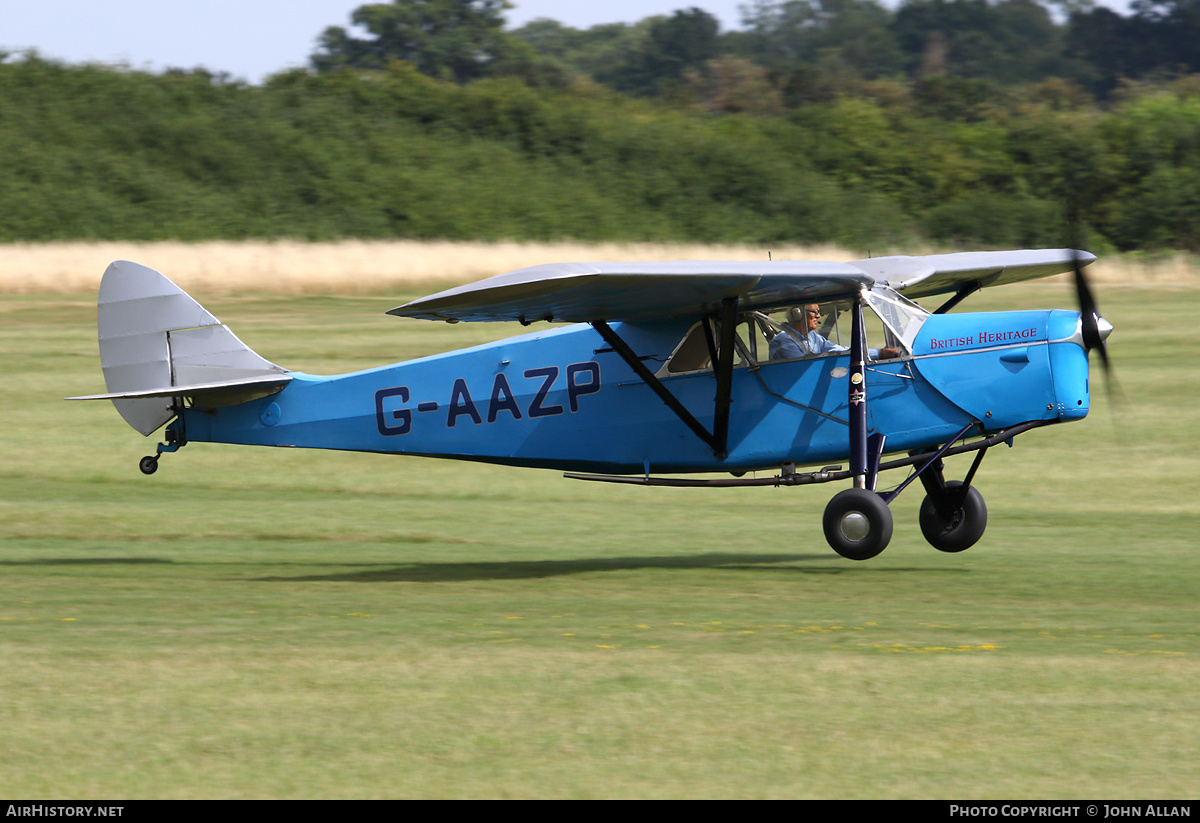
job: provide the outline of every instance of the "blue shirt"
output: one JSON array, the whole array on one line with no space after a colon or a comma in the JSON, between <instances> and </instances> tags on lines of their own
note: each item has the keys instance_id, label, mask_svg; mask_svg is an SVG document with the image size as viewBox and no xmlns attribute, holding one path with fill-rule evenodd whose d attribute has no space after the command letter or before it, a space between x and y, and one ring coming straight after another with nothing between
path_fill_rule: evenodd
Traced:
<instances>
[{"instance_id":1,"label":"blue shirt","mask_svg":"<svg viewBox=\"0 0 1200 823\"><path fill-rule=\"evenodd\" d=\"M800 333L785 329L774 336L769 345L769 360L781 360L798 358L827 353L848 351L847 347L834 344L822 336L816 331L811 331L801 339L797 339Z\"/></svg>"}]
</instances>

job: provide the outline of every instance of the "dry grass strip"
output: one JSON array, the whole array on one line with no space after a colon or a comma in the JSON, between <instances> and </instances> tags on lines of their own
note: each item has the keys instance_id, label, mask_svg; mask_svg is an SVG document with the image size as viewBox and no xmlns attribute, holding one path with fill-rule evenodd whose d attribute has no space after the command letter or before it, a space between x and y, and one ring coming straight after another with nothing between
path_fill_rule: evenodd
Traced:
<instances>
[{"instance_id":1,"label":"dry grass strip","mask_svg":"<svg viewBox=\"0 0 1200 823\"><path fill-rule=\"evenodd\" d=\"M188 290L209 295L247 293L307 294L319 293L358 294L386 293L398 285L426 283L439 286L469 282L523 267L552 262L597 260L616 261L701 259L757 260L767 258L849 261L863 256L862 252L830 246L804 247L717 246L649 243L617 244L415 241L334 241L329 243L273 241L181 243L81 242L0 245L0 293L93 293L107 265L115 259L130 259L157 269ZM1200 258L1180 254L1167 256L1121 255L1100 260L1088 271L1097 282L1191 288L1200 287Z\"/></svg>"}]
</instances>

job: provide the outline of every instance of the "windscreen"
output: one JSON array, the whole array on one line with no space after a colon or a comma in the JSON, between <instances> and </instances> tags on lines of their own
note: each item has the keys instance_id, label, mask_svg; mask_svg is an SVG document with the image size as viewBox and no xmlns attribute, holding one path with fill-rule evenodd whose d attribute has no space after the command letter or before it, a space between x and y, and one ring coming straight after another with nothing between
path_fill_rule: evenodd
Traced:
<instances>
[{"instance_id":1,"label":"windscreen","mask_svg":"<svg viewBox=\"0 0 1200 823\"><path fill-rule=\"evenodd\" d=\"M921 326L930 313L886 286L878 284L870 290L864 293L869 306L879 317L897 341L910 351Z\"/></svg>"}]
</instances>

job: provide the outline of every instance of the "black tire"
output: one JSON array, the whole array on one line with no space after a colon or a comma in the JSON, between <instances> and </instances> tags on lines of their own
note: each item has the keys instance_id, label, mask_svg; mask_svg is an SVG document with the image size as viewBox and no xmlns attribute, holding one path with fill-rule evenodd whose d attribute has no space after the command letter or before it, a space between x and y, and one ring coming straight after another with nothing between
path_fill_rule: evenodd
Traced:
<instances>
[{"instance_id":1,"label":"black tire","mask_svg":"<svg viewBox=\"0 0 1200 823\"><path fill-rule=\"evenodd\" d=\"M939 514L934 499L927 494L920 507L919 520L922 533L927 541L937 550L950 553L961 552L973 546L983 536L987 523L987 509L982 495L972 486L967 489L961 505L956 508L951 518L947 519ZM955 490L962 486L961 481L948 481L947 490Z\"/></svg>"},{"instance_id":2,"label":"black tire","mask_svg":"<svg viewBox=\"0 0 1200 823\"><path fill-rule=\"evenodd\" d=\"M876 556L886 548L892 535L893 527L892 515L886 503L875 493L864 489L852 488L843 491L834 496L826 507L823 519L823 526L826 538L830 546L843 557L854 560L865 560Z\"/></svg>"},{"instance_id":3,"label":"black tire","mask_svg":"<svg viewBox=\"0 0 1200 823\"><path fill-rule=\"evenodd\" d=\"M149 475L154 474L158 467L158 460L156 456L146 456L141 459L139 463L139 468L143 474Z\"/></svg>"}]
</instances>

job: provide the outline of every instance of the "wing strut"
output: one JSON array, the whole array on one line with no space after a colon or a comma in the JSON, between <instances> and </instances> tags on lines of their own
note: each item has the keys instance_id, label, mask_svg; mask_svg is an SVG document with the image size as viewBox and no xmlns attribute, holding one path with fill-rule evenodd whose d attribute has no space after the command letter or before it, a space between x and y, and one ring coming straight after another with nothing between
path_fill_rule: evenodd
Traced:
<instances>
[{"instance_id":1,"label":"wing strut","mask_svg":"<svg viewBox=\"0 0 1200 823\"><path fill-rule=\"evenodd\" d=\"M711 448L718 459L726 459L732 393L732 373L734 360L737 302L736 298L722 299L720 311L720 339L717 345L717 356L714 361L717 386L715 401L713 431L709 432L695 417L645 365L623 339L602 320L592 321L591 325L623 360L696 435Z\"/></svg>"},{"instance_id":2,"label":"wing strut","mask_svg":"<svg viewBox=\"0 0 1200 823\"><path fill-rule=\"evenodd\" d=\"M713 436L716 443L714 451L721 460L726 456L732 392L732 374L735 343L737 302L736 298L727 298L722 301L720 321L720 341L718 357L716 364L717 386L713 430Z\"/></svg>"},{"instance_id":3,"label":"wing strut","mask_svg":"<svg viewBox=\"0 0 1200 823\"><path fill-rule=\"evenodd\" d=\"M948 312L967 297L983 288L982 282L978 280L974 280L963 284L957 289L954 295L933 312L935 314L943 314Z\"/></svg>"}]
</instances>

